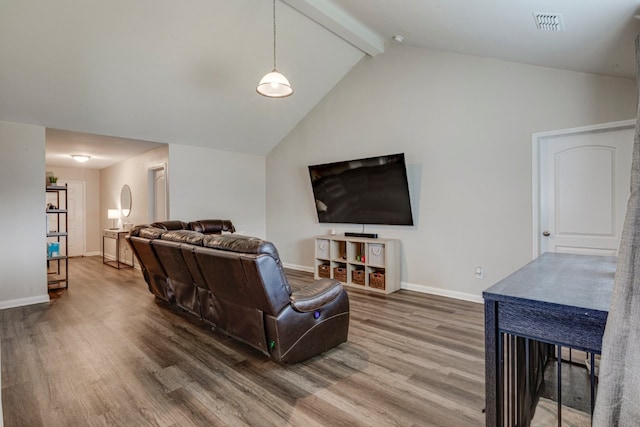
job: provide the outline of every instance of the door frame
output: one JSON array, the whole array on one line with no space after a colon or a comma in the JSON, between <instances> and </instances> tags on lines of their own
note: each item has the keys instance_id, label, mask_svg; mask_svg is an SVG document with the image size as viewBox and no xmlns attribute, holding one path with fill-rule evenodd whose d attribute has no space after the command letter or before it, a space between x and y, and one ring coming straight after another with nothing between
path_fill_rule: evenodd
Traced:
<instances>
[{"instance_id":1,"label":"door frame","mask_svg":"<svg viewBox=\"0 0 640 427\"><path fill-rule=\"evenodd\" d=\"M551 137L593 133L604 131L611 131L634 128L636 124L636 119L625 120L594 125L535 133L532 134L532 259L536 258L540 255L541 217L541 198L542 198L540 181L541 177L540 167L542 166L541 151L542 144L547 138Z\"/></svg>"},{"instance_id":2,"label":"door frame","mask_svg":"<svg viewBox=\"0 0 640 427\"><path fill-rule=\"evenodd\" d=\"M87 217L86 194L86 181L76 180L62 180L61 178L61 182L77 184L80 184L81 188L83 207L83 214L80 221L81 223L81 227L83 231L82 250L82 254L79 256L86 256L87 252L86 250L87 244L86 215Z\"/></svg>"},{"instance_id":3,"label":"door frame","mask_svg":"<svg viewBox=\"0 0 640 427\"><path fill-rule=\"evenodd\" d=\"M154 222L155 204L155 191L154 176L155 172L160 170L164 171L165 185L165 214L167 219L170 219L169 187L169 176L168 165L166 162L158 165L148 167L147 172L147 183L148 205L147 215L149 222Z\"/></svg>"}]
</instances>

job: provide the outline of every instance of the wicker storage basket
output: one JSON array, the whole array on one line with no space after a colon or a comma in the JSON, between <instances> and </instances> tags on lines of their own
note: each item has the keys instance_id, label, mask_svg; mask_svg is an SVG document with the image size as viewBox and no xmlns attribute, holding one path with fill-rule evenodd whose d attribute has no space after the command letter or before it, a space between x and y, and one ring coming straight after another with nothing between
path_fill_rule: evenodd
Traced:
<instances>
[{"instance_id":1,"label":"wicker storage basket","mask_svg":"<svg viewBox=\"0 0 640 427\"><path fill-rule=\"evenodd\" d=\"M363 270L353 270L352 273L352 283L364 286L365 284L365 271Z\"/></svg>"},{"instance_id":2,"label":"wicker storage basket","mask_svg":"<svg viewBox=\"0 0 640 427\"><path fill-rule=\"evenodd\" d=\"M369 287L383 290L385 289L385 274L382 272L372 272L374 273L370 273L369 283Z\"/></svg>"},{"instance_id":3,"label":"wicker storage basket","mask_svg":"<svg viewBox=\"0 0 640 427\"><path fill-rule=\"evenodd\" d=\"M329 278L330 276L330 266L327 264L322 264L318 265L318 276L322 278Z\"/></svg>"},{"instance_id":4,"label":"wicker storage basket","mask_svg":"<svg viewBox=\"0 0 640 427\"><path fill-rule=\"evenodd\" d=\"M342 267L335 267L334 270L334 279L339 281L342 282L346 282L347 280L347 272L346 268Z\"/></svg>"}]
</instances>

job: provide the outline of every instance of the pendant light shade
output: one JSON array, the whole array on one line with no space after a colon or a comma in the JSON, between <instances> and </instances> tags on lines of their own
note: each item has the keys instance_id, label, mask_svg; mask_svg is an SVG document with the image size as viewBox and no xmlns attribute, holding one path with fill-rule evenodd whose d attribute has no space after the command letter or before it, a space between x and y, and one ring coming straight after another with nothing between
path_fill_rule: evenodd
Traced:
<instances>
[{"instance_id":1,"label":"pendant light shade","mask_svg":"<svg viewBox=\"0 0 640 427\"><path fill-rule=\"evenodd\" d=\"M275 0L273 0L273 70L265 75L260 81L256 89L258 93L264 96L274 98L281 98L289 96L293 93L293 88L286 77L277 71L276 66L276 19Z\"/></svg>"},{"instance_id":2,"label":"pendant light shade","mask_svg":"<svg viewBox=\"0 0 640 427\"><path fill-rule=\"evenodd\" d=\"M268 73L261 79L256 91L263 96L277 98L286 97L292 94L293 90L287 78L276 70L274 70Z\"/></svg>"}]
</instances>

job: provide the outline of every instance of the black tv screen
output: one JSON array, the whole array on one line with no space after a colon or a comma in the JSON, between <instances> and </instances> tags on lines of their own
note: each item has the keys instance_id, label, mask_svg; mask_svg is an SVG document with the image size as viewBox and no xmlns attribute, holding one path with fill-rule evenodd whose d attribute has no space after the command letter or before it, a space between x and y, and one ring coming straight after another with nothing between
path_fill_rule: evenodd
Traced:
<instances>
[{"instance_id":1,"label":"black tv screen","mask_svg":"<svg viewBox=\"0 0 640 427\"><path fill-rule=\"evenodd\" d=\"M404 154L397 154L308 166L319 223L383 224L388 225L413 225Z\"/></svg>"}]
</instances>

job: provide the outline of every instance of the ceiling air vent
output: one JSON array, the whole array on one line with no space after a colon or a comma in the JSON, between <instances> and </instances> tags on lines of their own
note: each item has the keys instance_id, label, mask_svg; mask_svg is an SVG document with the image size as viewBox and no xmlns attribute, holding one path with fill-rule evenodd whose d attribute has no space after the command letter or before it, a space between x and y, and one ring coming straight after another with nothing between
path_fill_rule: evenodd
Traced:
<instances>
[{"instance_id":1,"label":"ceiling air vent","mask_svg":"<svg viewBox=\"0 0 640 427\"><path fill-rule=\"evenodd\" d=\"M564 31L564 26L562 16L561 14L545 13L538 13L534 12L533 15L538 29L544 31Z\"/></svg>"}]
</instances>

